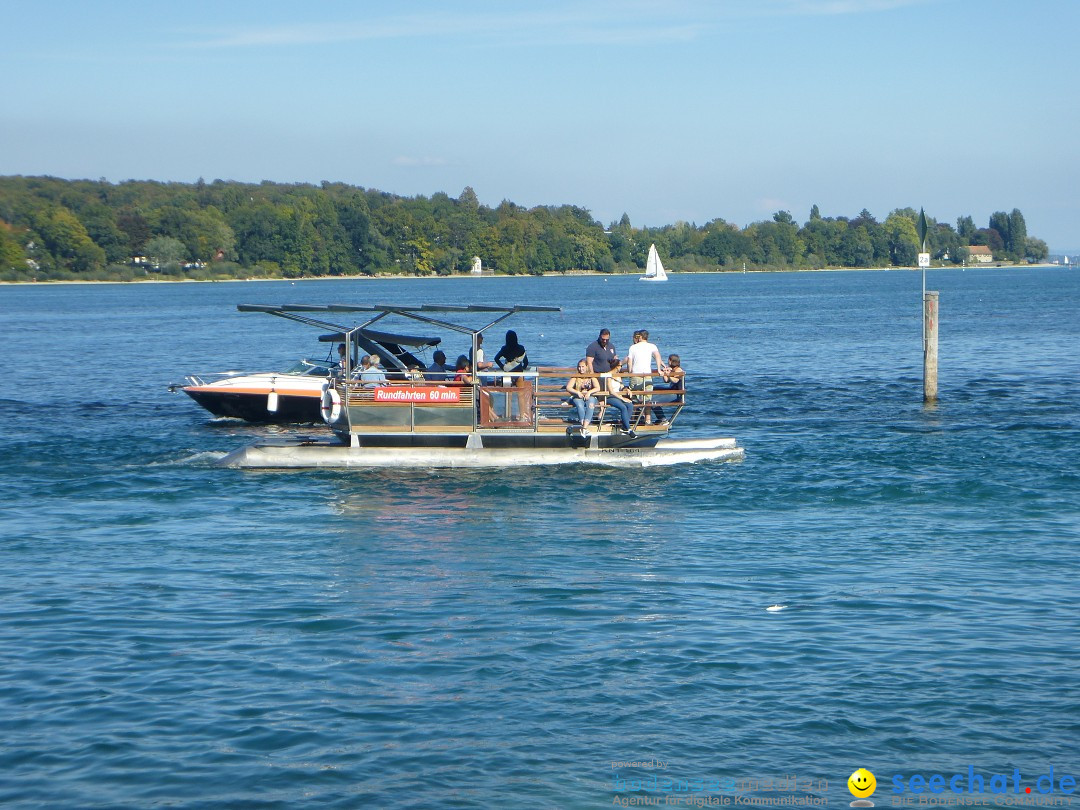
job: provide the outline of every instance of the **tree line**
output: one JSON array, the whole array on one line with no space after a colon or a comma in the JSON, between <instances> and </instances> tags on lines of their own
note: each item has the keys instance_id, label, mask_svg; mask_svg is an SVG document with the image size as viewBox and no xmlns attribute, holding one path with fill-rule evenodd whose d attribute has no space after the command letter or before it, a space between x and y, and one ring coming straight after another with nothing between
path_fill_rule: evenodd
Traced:
<instances>
[{"instance_id":1,"label":"tree line","mask_svg":"<svg viewBox=\"0 0 1080 810\"><path fill-rule=\"evenodd\" d=\"M605 228L586 209L574 205L522 207L506 200L494 208L481 204L469 186L455 199L442 192L430 196L404 197L340 183L304 184L207 182L99 181L13 176L0 177L0 280L139 279L154 276L203 279L237 277L283 278L393 274L449 275L469 272L474 255L481 257L485 267L504 274L539 274L552 271L637 272L645 266L649 244L655 243L670 270L762 269L914 266L919 250L918 215L912 207L893 210L881 223L865 209L855 217L822 217L816 204L802 226L786 210L742 228L718 218L699 226L684 222L653 228L633 228L627 215ZM1028 236L1023 214L1015 208L1011 213L995 212L984 229L963 215L954 226L928 218L927 246L935 260L958 265L968 260L970 246L985 245L999 261L1040 261L1049 254L1045 241Z\"/></svg>"}]
</instances>

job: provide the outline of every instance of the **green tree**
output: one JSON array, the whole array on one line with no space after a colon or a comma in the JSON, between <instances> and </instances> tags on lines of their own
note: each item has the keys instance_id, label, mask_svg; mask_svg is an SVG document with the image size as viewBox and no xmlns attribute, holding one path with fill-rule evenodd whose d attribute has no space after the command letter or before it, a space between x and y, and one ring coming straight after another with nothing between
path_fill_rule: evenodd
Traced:
<instances>
[{"instance_id":1,"label":"green tree","mask_svg":"<svg viewBox=\"0 0 1080 810\"><path fill-rule=\"evenodd\" d=\"M122 263L131 255L128 251L126 236L117 224L114 211L105 204L99 202L95 202L83 207L79 213L79 217L91 239L104 250L106 261L110 263Z\"/></svg>"},{"instance_id":2,"label":"green tree","mask_svg":"<svg viewBox=\"0 0 1080 810\"><path fill-rule=\"evenodd\" d=\"M1026 223L1022 213L1018 209L1014 208L1009 216L1009 223L1010 241L1009 248L1017 260L1025 257L1027 252L1027 241L1028 237Z\"/></svg>"},{"instance_id":3,"label":"green tree","mask_svg":"<svg viewBox=\"0 0 1080 810\"><path fill-rule=\"evenodd\" d=\"M273 262L283 266L287 261L294 242L294 225L288 209L265 202L256 202L236 209L230 213L229 223L236 237L236 253L241 265L252 266L261 261Z\"/></svg>"},{"instance_id":4,"label":"green tree","mask_svg":"<svg viewBox=\"0 0 1080 810\"><path fill-rule=\"evenodd\" d=\"M970 244L988 246L994 255L998 256L1005 251L1004 241L999 231L992 228L978 229L972 236Z\"/></svg>"},{"instance_id":5,"label":"green tree","mask_svg":"<svg viewBox=\"0 0 1080 810\"><path fill-rule=\"evenodd\" d=\"M829 259L833 252L830 248L830 224L820 217L815 205L809 220L801 230L800 236L804 243L807 256L811 264L822 267L830 263Z\"/></svg>"},{"instance_id":6,"label":"green tree","mask_svg":"<svg viewBox=\"0 0 1080 810\"><path fill-rule=\"evenodd\" d=\"M950 261L955 264L960 264L962 260L960 256L961 243L960 238L956 231L948 223L938 223L932 228L933 236L933 257L939 259L943 259L947 256Z\"/></svg>"},{"instance_id":7,"label":"green tree","mask_svg":"<svg viewBox=\"0 0 1080 810\"><path fill-rule=\"evenodd\" d=\"M16 238L11 227L0 220L0 271L18 270L22 271L27 269L25 253L22 246Z\"/></svg>"},{"instance_id":8,"label":"green tree","mask_svg":"<svg viewBox=\"0 0 1080 810\"><path fill-rule=\"evenodd\" d=\"M458 201L459 205L465 210L473 212L477 212L480 208L480 204L476 194L471 186L466 186L459 196Z\"/></svg>"},{"instance_id":9,"label":"green tree","mask_svg":"<svg viewBox=\"0 0 1080 810\"><path fill-rule=\"evenodd\" d=\"M1047 243L1040 239L1029 237L1026 240L1025 258L1030 261L1035 262L1045 261L1048 257L1049 251Z\"/></svg>"},{"instance_id":10,"label":"green tree","mask_svg":"<svg viewBox=\"0 0 1080 810\"><path fill-rule=\"evenodd\" d=\"M1013 239L1011 233L1011 223L1008 215L1004 212L994 212L991 216L989 222L989 229L994 231L1000 236L1001 242L1001 246L1000 251L1012 254Z\"/></svg>"},{"instance_id":11,"label":"green tree","mask_svg":"<svg viewBox=\"0 0 1080 810\"><path fill-rule=\"evenodd\" d=\"M898 209L887 217L884 227L888 242L889 258L893 265L900 266L912 266L916 264L920 246L915 221L916 213L911 209Z\"/></svg>"},{"instance_id":12,"label":"green tree","mask_svg":"<svg viewBox=\"0 0 1080 810\"><path fill-rule=\"evenodd\" d=\"M848 267L871 267L874 260L874 248L867 228L864 224L846 229L842 242L842 259L841 264Z\"/></svg>"},{"instance_id":13,"label":"green tree","mask_svg":"<svg viewBox=\"0 0 1080 810\"><path fill-rule=\"evenodd\" d=\"M773 221L755 223L747 228L747 234L751 240L750 257L755 263L770 266L795 266L800 264L805 254L805 244L799 236L799 232L790 213L786 211L780 211L773 215Z\"/></svg>"},{"instance_id":14,"label":"green tree","mask_svg":"<svg viewBox=\"0 0 1080 810\"><path fill-rule=\"evenodd\" d=\"M732 265L739 257L749 255L749 245L746 236L737 228L721 219L716 219L706 224L704 229L705 233L700 249L703 256L720 266Z\"/></svg>"},{"instance_id":15,"label":"green tree","mask_svg":"<svg viewBox=\"0 0 1080 810\"><path fill-rule=\"evenodd\" d=\"M212 205L204 209L166 206L154 212L154 231L159 235L171 236L181 241L185 245L187 258L209 261L215 258L219 252L227 259L235 258L235 236L221 211Z\"/></svg>"},{"instance_id":16,"label":"green tree","mask_svg":"<svg viewBox=\"0 0 1080 810\"><path fill-rule=\"evenodd\" d=\"M34 229L41 238L47 250L60 265L76 273L82 273L103 269L105 261L105 251L94 243L83 225L68 208L60 206L50 206L35 217Z\"/></svg>"},{"instance_id":17,"label":"green tree","mask_svg":"<svg viewBox=\"0 0 1080 810\"><path fill-rule=\"evenodd\" d=\"M453 273L466 271L473 254L501 273L585 270L643 267L649 244L654 241L674 269L715 266L736 267L748 260L771 266L841 265L880 266L891 262L912 263L910 231L903 221L915 219L914 209L898 209L882 224L864 208L855 219L822 216L818 205L811 206L809 221L799 228L786 210L742 230L716 217L700 227L686 221L658 227L634 228L626 213L605 232L586 208L571 205L524 208L505 199L496 209L481 204L470 186L455 199L444 193L407 198L339 183L306 184L206 182L193 183L70 181L44 177L0 177L0 220L12 225L3 238L1 261L15 262L20 273L28 258L38 264L34 274L46 279L103 270L103 264L146 253L146 245L154 236L175 238L185 245L183 259L237 258L236 272L291 276L388 272ZM956 229L934 222L928 233L928 245L934 256L963 260L963 248L970 244L988 244L996 255L1018 259L1043 256L1045 243L1032 238L1018 208L1007 215L995 211L992 228L976 229L970 217L959 217Z\"/></svg>"},{"instance_id":18,"label":"green tree","mask_svg":"<svg viewBox=\"0 0 1080 810\"><path fill-rule=\"evenodd\" d=\"M371 276L377 268L371 224L370 210L365 196L358 192L352 192L336 201L338 221L344 232L353 264L362 272Z\"/></svg>"},{"instance_id":19,"label":"green tree","mask_svg":"<svg viewBox=\"0 0 1080 810\"><path fill-rule=\"evenodd\" d=\"M872 265L884 265L892 263L892 252L888 233L884 224L879 222L864 207L857 217L850 221L849 227L864 227L873 247L873 256ZM914 220L911 221L914 227Z\"/></svg>"},{"instance_id":20,"label":"green tree","mask_svg":"<svg viewBox=\"0 0 1080 810\"><path fill-rule=\"evenodd\" d=\"M153 235L150 223L142 214L129 208L119 210L116 216L117 227L126 239L126 252L129 257L143 254L145 250L145 244Z\"/></svg>"},{"instance_id":21,"label":"green tree","mask_svg":"<svg viewBox=\"0 0 1080 810\"><path fill-rule=\"evenodd\" d=\"M157 236L147 242L146 249L148 257L161 269L175 272L184 264L189 257L185 244L178 239L170 236Z\"/></svg>"}]
</instances>

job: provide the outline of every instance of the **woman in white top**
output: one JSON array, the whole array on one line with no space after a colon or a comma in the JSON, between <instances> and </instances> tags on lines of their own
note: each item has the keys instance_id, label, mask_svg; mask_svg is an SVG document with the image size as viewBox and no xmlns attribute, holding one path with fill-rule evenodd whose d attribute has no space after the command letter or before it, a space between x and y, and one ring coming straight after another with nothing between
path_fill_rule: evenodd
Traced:
<instances>
[{"instance_id":1,"label":"woman in white top","mask_svg":"<svg viewBox=\"0 0 1080 810\"><path fill-rule=\"evenodd\" d=\"M614 408L619 412L621 432L625 435L636 438L636 433L631 427L632 402L626 395L626 387L622 384L620 366L614 365L610 372L610 376L605 377L606 387L606 397L607 405Z\"/></svg>"}]
</instances>

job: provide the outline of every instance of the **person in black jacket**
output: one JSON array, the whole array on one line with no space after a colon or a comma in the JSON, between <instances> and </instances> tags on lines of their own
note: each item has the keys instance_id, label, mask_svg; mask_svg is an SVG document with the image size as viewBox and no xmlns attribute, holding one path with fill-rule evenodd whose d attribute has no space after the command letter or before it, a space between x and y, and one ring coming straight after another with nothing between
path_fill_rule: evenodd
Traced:
<instances>
[{"instance_id":1,"label":"person in black jacket","mask_svg":"<svg viewBox=\"0 0 1080 810\"><path fill-rule=\"evenodd\" d=\"M529 366L529 362L525 347L521 345L515 331L511 330L506 332L505 343L493 359L500 369L507 372L518 374L527 370ZM518 421L528 422L532 420L532 410L529 400L529 392L526 388L526 380L520 376L512 377L513 383L506 382L508 378L504 378L504 385L513 385L519 389L516 396L518 404Z\"/></svg>"}]
</instances>

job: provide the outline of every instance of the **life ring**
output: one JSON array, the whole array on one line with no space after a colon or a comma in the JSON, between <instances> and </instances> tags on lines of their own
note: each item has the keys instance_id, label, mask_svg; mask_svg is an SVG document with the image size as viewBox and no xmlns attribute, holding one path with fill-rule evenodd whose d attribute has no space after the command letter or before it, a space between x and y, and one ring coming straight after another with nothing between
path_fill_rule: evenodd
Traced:
<instances>
[{"instance_id":1,"label":"life ring","mask_svg":"<svg viewBox=\"0 0 1080 810\"><path fill-rule=\"evenodd\" d=\"M328 386L323 391L321 398L321 413L322 417L327 424L333 424L340 418L341 412L341 400L339 395L335 388Z\"/></svg>"}]
</instances>

